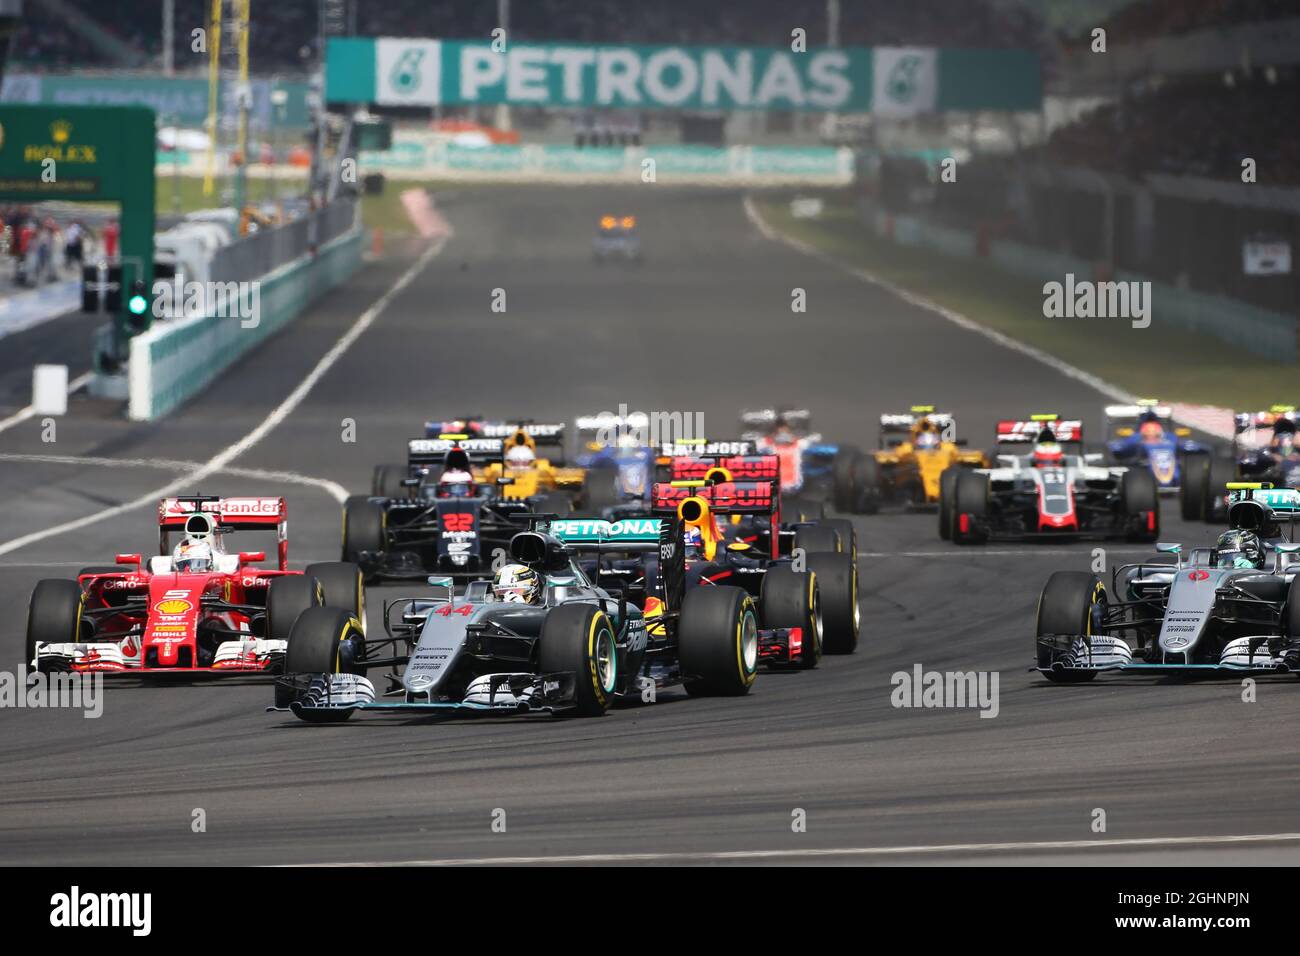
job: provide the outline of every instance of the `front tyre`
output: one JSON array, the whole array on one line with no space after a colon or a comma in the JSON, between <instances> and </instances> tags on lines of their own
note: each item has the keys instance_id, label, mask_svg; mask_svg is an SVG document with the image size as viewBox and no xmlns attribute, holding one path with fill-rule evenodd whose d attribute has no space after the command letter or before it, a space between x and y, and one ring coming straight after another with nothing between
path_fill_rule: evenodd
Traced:
<instances>
[{"instance_id":1,"label":"front tyre","mask_svg":"<svg viewBox=\"0 0 1300 956\"><path fill-rule=\"evenodd\" d=\"M294 623L290 632L285 664L285 673L291 675L329 675L345 673L359 673L358 663L365 655L365 640L361 622L352 614L340 608L315 606L304 611ZM333 723L345 721L351 716L352 708L304 709L295 715L308 722ZM277 685L276 704L288 703L281 698L281 685Z\"/></svg>"},{"instance_id":2,"label":"front tyre","mask_svg":"<svg viewBox=\"0 0 1300 956\"><path fill-rule=\"evenodd\" d=\"M822 617L823 649L827 654L852 654L857 648L860 632L860 613L858 603L858 578L857 565L850 554L819 553L809 555L807 561L809 570L815 575Z\"/></svg>"},{"instance_id":3,"label":"front tyre","mask_svg":"<svg viewBox=\"0 0 1300 956\"><path fill-rule=\"evenodd\" d=\"M1205 518L1205 488L1208 477L1209 459L1205 454L1190 454L1183 457L1179 494L1181 517L1186 521L1199 521Z\"/></svg>"},{"instance_id":4,"label":"front tyre","mask_svg":"<svg viewBox=\"0 0 1300 956\"><path fill-rule=\"evenodd\" d=\"M602 716L609 706L617 686L618 678L614 628L608 616L596 605L580 603L558 605L546 616L538 643L538 668L540 673L574 673L575 711L578 716Z\"/></svg>"},{"instance_id":5,"label":"front tyre","mask_svg":"<svg viewBox=\"0 0 1300 956\"><path fill-rule=\"evenodd\" d=\"M363 496L352 496L347 499L344 505L342 540L342 561L359 563L362 552L381 552L385 550L386 526L386 511L380 503Z\"/></svg>"},{"instance_id":6,"label":"front tyre","mask_svg":"<svg viewBox=\"0 0 1300 956\"><path fill-rule=\"evenodd\" d=\"M688 592L683 602L678 629L679 660L686 691L692 695L737 696L747 694L755 679L758 662L758 617L751 597L741 588L726 586L696 588Z\"/></svg>"},{"instance_id":7,"label":"front tyre","mask_svg":"<svg viewBox=\"0 0 1300 956\"><path fill-rule=\"evenodd\" d=\"M1081 683L1093 680L1098 672L1087 670L1070 670L1054 671L1050 669L1055 661L1055 650L1043 640L1063 636L1087 638L1092 635L1106 601L1105 588L1095 575L1087 572L1059 571L1052 574L1041 593L1036 619L1036 661L1048 680L1057 683Z\"/></svg>"},{"instance_id":8,"label":"front tyre","mask_svg":"<svg viewBox=\"0 0 1300 956\"><path fill-rule=\"evenodd\" d=\"M84 601L84 595L77 582L59 579L46 579L38 582L30 599L26 632L24 666L33 666L38 645L50 643L74 643L79 639Z\"/></svg>"}]
</instances>

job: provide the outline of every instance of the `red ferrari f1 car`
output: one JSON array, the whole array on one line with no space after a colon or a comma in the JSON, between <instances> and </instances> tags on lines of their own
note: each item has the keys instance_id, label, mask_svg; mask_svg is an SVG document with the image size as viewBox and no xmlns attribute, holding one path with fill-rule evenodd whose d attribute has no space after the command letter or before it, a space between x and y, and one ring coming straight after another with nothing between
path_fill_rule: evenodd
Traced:
<instances>
[{"instance_id":1,"label":"red ferrari f1 car","mask_svg":"<svg viewBox=\"0 0 1300 956\"><path fill-rule=\"evenodd\" d=\"M305 611L325 605L346 611L364 628L364 595L361 571L354 563L316 563L299 572L287 569L286 503L281 497L190 497L162 499L159 504L159 555L145 559L139 554L117 554L115 566L83 568L75 580L46 579L38 582L31 597L26 632L26 662L32 670L120 673L176 673L278 672L282 668L291 630ZM227 551L227 536L241 531L275 531L279 559L275 570L256 566L266 558L265 551ZM183 535L173 551L170 538L176 531Z\"/></svg>"}]
</instances>

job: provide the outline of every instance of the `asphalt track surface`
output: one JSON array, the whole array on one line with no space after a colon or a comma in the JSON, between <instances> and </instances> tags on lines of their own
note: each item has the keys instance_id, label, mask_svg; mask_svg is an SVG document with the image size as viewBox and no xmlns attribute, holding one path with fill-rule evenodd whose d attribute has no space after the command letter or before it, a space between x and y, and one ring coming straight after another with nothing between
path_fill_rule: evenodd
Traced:
<instances>
[{"instance_id":1,"label":"asphalt track surface","mask_svg":"<svg viewBox=\"0 0 1300 956\"><path fill-rule=\"evenodd\" d=\"M0 710L0 863L301 863L570 858L756 862L985 863L1296 862L1300 687L1294 679L1260 679L1257 703L1243 703L1240 682L1102 678L1087 687L1054 687L1030 671L1034 602L1051 569L1088 569L1091 544L961 550L939 541L933 515L889 514L859 518L864 636L856 656L829 659L814 673L762 674L748 698L698 701L675 691L595 720L360 717L321 728L265 711L271 689L260 679L176 684L110 683L100 720L61 710ZM729 434L742 404L805 403L828 438L872 443L876 415L924 400L953 410L974 445L985 446L997 416L1040 409L1080 415L1097 430L1103 398L1083 385L755 232L736 193L633 189L488 189L464 191L443 205L456 233L276 429L234 462L241 467L296 472L365 492L373 463L397 459L426 416L469 413L557 418L627 406L704 413L706 431ZM264 421L349 326L411 265L414 250L392 250L179 412L150 426L127 423L100 403L78 398L48 445L35 418L0 433L0 454L114 458L113 467L0 458L0 543L129 501L175 477L150 459L205 461ZM157 545L152 510L145 506L0 554L4 670L18 669L27 598L35 581ZM339 505L321 488L215 475L192 492L287 494L294 563L337 556ZM920 663L927 670L997 671L1000 711L894 709L891 675ZM19 335L0 352L0 420L24 404L21 369L37 356L84 368L85 340L66 334L67 321ZM641 267L595 266L589 252L594 220L608 210L639 215L648 259ZM1163 538L1204 543L1211 530L1182 524L1166 500ZM1226 835L1288 835L1251 843L1204 841ZM791 314L792 288L807 290L808 313ZM379 600L410 589L371 589L372 627ZM1143 549L1114 544L1109 560L1129 560ZM807 832L791 832L795 807L807 811ZM1091 831L1094 808L1106 810L1106 833ZM342 442L343 419L356 420L356 443ZM490 311L496 288L506 290L507 312ZM191 832L195 809L206 812L206 833ZM495 809L506 810L506 833L491 830Z\"/></svg>"}]
</instances>

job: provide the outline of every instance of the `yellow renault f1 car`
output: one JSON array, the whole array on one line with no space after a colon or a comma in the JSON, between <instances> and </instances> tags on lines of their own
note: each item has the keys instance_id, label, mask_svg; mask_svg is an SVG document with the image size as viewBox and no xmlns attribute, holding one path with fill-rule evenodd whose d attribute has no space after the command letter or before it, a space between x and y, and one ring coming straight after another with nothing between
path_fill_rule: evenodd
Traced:
<instances>
[{"instance_id":1,"label":"yellow renault f1 car","mask_svg":"<svg viewBox=\"0 0 1300 956\"><path fill-rule=\"evenodd\" d=\"M938 412L930 405L912 406L908 413L881 415L880 421L879 448L873 451L853 457L848 467L836 469L836 500L849 505L848 510L860 513L875 513L884 504L898 504L912 508L938 507L941 477L948 469L956 467L989 468L989 462L984 452L964 450L965 439L956 439L954 418L950 413Z\"/></svg>"},{"instance_id":2,"label":"yellow renault f1 car","mask_svg":"<svg viewBox=\"0 0 1300 956\"><path fill-rule=\"evenodd\" d=\"M580 492L583 488L586 475L586 469L557 465L547 458L538 458L536 441L526 428L520 427L505 439L502 458L475 469L475 479L481 482L500 485L502 497L508 500L523 499L549 492L564 491Z\"/></svg>"}]
</instances>

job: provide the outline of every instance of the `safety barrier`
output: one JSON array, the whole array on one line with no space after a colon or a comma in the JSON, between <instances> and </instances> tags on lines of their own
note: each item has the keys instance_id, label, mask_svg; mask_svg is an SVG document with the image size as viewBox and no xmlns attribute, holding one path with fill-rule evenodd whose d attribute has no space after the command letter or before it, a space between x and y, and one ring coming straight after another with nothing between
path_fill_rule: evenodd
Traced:
<instances>
[{"instance_id":1,"label":"safety barrier","mask_svg":"<svg viewBox=\"0 0 1300 956\"><path fill-rule=\"evenodd\" d=\"M347 279L360 267L364 233L355 227L319 247L315 254L307 253L257 278L260 307L254 324L235 316L217 315L211 307L201 315L180 320L155 323L149 331L130 340L128 416L134 420L152 420L176 408L216 380L236 360L287 325L308 306Z\"/></svg>"}]
</instances>

